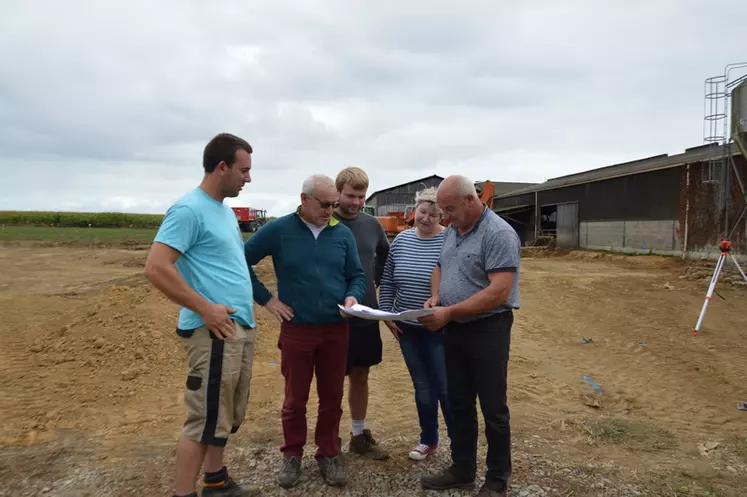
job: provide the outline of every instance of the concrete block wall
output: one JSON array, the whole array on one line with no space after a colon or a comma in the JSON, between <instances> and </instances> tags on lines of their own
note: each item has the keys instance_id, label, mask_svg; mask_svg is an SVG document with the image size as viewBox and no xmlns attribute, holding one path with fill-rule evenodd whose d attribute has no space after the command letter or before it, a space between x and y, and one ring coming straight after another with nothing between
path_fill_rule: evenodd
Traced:
<instances>
[{"instance_id":1,"label":"concrete block wall","mask_svg":"<svg viewBox=\"0 0 747 497\"><path fill-rule=\"evenodd\" d=\"M674 220L666 220L662 221L625 221L625 239L626 247L634 248L642 250L652 249L659 250L672 250L676 251L681 249L678 234L678 221Z\"/></svg>"},{"instance_id":2,"label":"concrete block wall","mask_svg":"<svg viewBox=\"0 0 747 497\"><path fill-rule=\"evenodd\" d=\"M586 249L630 253L650 253L666 255L682 256L681 235L679 222L670 220L661 221L629 221L581 222L579 228L579 246ZM715 260L721 255L718 246L708 245L697 247L690 246L685 257L689 259L702 259ZM733 251L734 257L742 264L747 264L747 254ZM746 271L747 266L742 266Z\"/></svg>"},{"instance_id":3,"label":"concrete block wall","mask_svg":"<svg viewBox=\"0 0 747 497\"><path fill-rule=\"evenodd\" d=\"M681 250L678 232L680 224L675 220L661 220L657 221L610 221L580 222L579 245L584 248L603 250L638 252L675 253Z\"/></svg>"}]
</instances>

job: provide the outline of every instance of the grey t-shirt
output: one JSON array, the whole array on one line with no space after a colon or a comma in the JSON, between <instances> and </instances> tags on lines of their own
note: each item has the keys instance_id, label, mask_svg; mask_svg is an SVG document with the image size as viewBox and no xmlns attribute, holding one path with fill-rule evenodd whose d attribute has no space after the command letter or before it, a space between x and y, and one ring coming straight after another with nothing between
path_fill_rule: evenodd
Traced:
<instances>
[{"instance_id":1,"label":"grey t-shirt","mask_svg":"<svg viewBox=\"0 0 747 497\"><path fill-rule=\"evenodd\" d=\"M493 272L504 271L515 272L508 301L502 306L498 306L487 312L457 320L461 322L468 322L511 309L518 309L520 305L519 290L518 286L521 245L518 235L508 223L490 209L486 208L474 227L464 235L460 235L457 229L449 227L446 231L439 261L441 276L439 290L441 305L450 306L461 302L487 287L490 282L488 275Z\"/></svg>"},{"instance_id":2,"label":"grey t-shirt","mask_svg":"<svg viewBox=\"0 0 747 497\"><path fill-rule=\"evenodd\" d=\"M378 308L378 301L375 288L379 284L389 250L389 243L385 232L379 221L375 217L360 211L354 219L348 219L334 213L335 218L351 230L356 240L360 260L367 277L367 288L364 300L361 304L374 308Z\"/></svg>"}]
</instances>

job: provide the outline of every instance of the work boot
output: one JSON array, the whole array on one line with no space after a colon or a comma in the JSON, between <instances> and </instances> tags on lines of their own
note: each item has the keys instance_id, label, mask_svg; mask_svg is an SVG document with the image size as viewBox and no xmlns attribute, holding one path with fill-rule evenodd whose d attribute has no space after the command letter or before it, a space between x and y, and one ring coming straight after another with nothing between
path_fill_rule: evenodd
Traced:
<instances>
[{"instance_id":1,"label":"work boot","mask_svg":"<svg viewBox=\"0 0 747 497\"><path fill-rule=\"evenodd\" d=\"M212 486L208 484L204 484L202 493L202 497L257 497L261 495L261 490L259 487L251 485L245 485L243 486L236 483L231 477L227 477L225 481L221 484Z\"/></svg>"},{"instance_id":2,"label":"work boot","mask_svg":"<svg viewBox=\"0 0 747 497\"><path fill-rule=\"evenodd\" d=\"M364 429L362 434L352 437L349 443L349 451L375 460L386 460L389 456L387 451L376 443L371 434L370 430Z\"/></svg>"},{"instance_id":3,"label":"work boot","mask_svg":"<svg viewBox=\"0 0 747 497\"><path fill-rule=\"evenodd\" d=\"M283 459L278 476L278 484L283 488L290 488L296 485L300 479L301 471L301 459L296 456L290 456Z\"/></svg>"},{"instance_id":4,"label":"work boot","mask_svg":"<svg viewBox=\"0 0 747 497\"><path fill-rule=\"evenodd\" d=\"M460 488L469 489L474 488L474 478L466 478L459 475L457 473L453 468L448 468L440 474L432 476L425 476L421 478L421 484L425 489L436 490L444 490Z\"/></svg>"},{"instance_id":5,"label":"work boot","mask_svg":"<svg viewBox=\"0 0 747 497\"><path fill-rule=\"evenodd\" d=\"M347 483L347 479L344 467L344 462L340 456L336 456L334 457L325 457L317 460L320 472L321 475L326 483L331 486L343 486Z\"/></svg>"},{"instance_id":6,"label":"work boot","mask_svg":"<svg viewBox=\"0 0 747 497\"><path fill-rule=\"evenodd\" d=\"M507 497L507 488L500 491L494 489L488 488L487 484L484 484L481 488L479 492L477 493L476 497Z\"/></svg>"}]
</instances>

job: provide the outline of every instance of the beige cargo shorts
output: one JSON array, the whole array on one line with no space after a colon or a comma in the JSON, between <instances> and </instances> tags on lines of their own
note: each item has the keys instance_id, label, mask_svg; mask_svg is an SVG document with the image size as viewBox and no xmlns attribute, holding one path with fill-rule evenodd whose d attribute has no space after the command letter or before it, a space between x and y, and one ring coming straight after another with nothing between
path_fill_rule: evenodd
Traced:
<instances>
[{"instance_id":1,"label":"beige cargo shorts","mask_svg":"<svg viewBox=\"0 0 747 497\"><path fill-rule=\"evenodd\" d=\"M225 446L229 435L236 432L244 420L249 397L256 333L255 329L242 327L237 322L235 336L222 340L217 339L205 326L195 329L189 338L183 337L182 341L187 354L188 370L184 396L184 403L187 413L187 417L182 429L183 436L201 444L219 446Z\"/></svg>"}]
</instances>

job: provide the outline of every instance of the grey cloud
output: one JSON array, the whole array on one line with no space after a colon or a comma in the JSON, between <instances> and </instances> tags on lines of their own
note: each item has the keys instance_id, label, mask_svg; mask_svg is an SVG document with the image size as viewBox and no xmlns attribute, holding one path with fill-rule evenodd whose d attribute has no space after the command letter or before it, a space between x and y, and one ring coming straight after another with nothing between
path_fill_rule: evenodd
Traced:
<instances>
[{"instance_id":1,"label":"grey cloud","mask_svg":"<svg viewBox=\"0 0 747 497\"><path fill-rule=\"evenodd\" d=\"M632 1L617 5L582 0L566 2L530 1L507 6L485 0L418 2L247 2L141 1L100 3L92 0L68 2L8 2L0 18L0 197L1 209L115 209L163 212L168 204L200 180L202 146L215 132L231 131L247 138L255 148L254 180L234 203L266 207L275 215L295 207L301 182L311 173L322 172L333 176L341 167L356 164L368 169L373 190L431 174L463 173L478 179L532 181L659 153L673 153L702 142L703 80L744 56L740 31L747 7L736 1Z\"/></svg>"}]
</instances>

